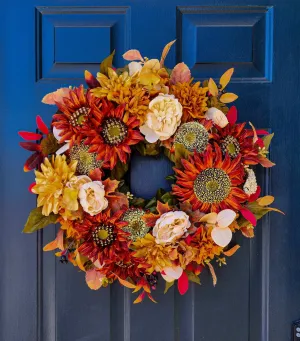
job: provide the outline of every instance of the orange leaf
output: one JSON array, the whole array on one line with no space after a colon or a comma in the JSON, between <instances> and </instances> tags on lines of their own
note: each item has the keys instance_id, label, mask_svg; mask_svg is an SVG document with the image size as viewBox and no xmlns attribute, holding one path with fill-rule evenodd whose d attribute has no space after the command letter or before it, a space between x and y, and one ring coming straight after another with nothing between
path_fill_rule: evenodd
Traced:
<instances>
[{"instance_id":1,"label":"orange leaf","mask_svg":"<svg viewBox=\"0 0 300 341\"><path fill-rule=\"evenodd\" d=\"M150 227L154 227L156 222L160 215L151 213L147 213L143 215L142 218L146 224L147 225Z\"/></svg>"},{"instance_id":2,"label":"orange leaf","mask_svg":"<svg viewBox=\"0 0 300 341\"><path fill-rule=\"evenodd\" d=\"M151 294L147 293L149 294L147 294L149 299L154 303L157 303L157 301L155 301Z\"/></svg>"},{"instance_id":3,"label":"orange leaf","mask_svg":"<svg viewBox=\"0 0 300 341\"><path fill-rule=\"evenodd\" d=\"M249 228L247 227L243 227L240 229L243 235L248 238L253 238L254 236L254 231L253 227Z\"/></svg>"},{"instance_id":4,"label":"orange leaf","mask_svg":"<svg viewBox=\"0 0 300 341\"><path fill-rule=\"evenodd\" d=\"M81 256L79 252L78 251L75 260L76 258L76 262L80 270L81 269L82 271L86 271L85 270L84 264L83 266L81 259Z\"/></svg>"},{"instance_id":5,"label":"orange leaf","mask_svg":"<svg viewBox=\"0 0 300 341\"><path fill-rule=\"evenodd\" d=\"M102 285L102 280L105 276L103 275L98 271L94 269L93 269L86 271L86 282L90 289L94 290L98 290Z\"/></svg>"},{"instance_id":6,"label":"orange leaf","mask_svg":"<svg viewBox=\"0 0 300 341\"><path fill-rule=\"evenodd\" d=\"M105 191L106 195L112 192L115 192L118 187L119 181L115 180L111 180L110 178L105 179L107 180L102 181L103 184L105 188Z\"/></svg>"},{"instance_id":7,"label":"orange leaf","mask_svg":"<svg viewBox=\"0 0 300 341\"><path fill-rule=\"evenodd\" d=\"M135 49L131 49L133 50L129 50L123 54L123 58L126 60L131 61L135 61L137 60L144 61L144 60L139 51Z\"/></svg>"},{"instance_id":8,"label":"orange leaf","mask_svg":"<svg viewBox=\"0 0 300 341\"><path fill-rule=\"evenodd\" d=\"M128 281L124 280L117 276L118 279L120 283L121 284L126 287L131 289L135 289L136 287L137 286L133 284Z\"/></svg>"},{"instance_id":9,"label":"orange leaf","mask_svg":"<svg viewBox=\"0 0 300 341\"><path fill-rule=\"evenodd\" d=\"M257 203L261 206L267 206L273 203L274 201L274 197L272 196L265 196L257 199Z\"/></svg>"},{"instance_id":10,"label":"orange leaf","mask_svg":"<svg viewBox=\"0 0 300 341\"><path fill-rule=\"evenodd\" d=\"M276 164L274 163L267 158L260 155L258 157L259 162L263 167L268 168L272 167Z\"/></svg>"},{"instance_id":11,"label":"orange leaf","mask_svg":"<svg viewBox=\"0 0 300 341\"><path fill-rule=\"evenodd\" d=\"M171 211L171 209L168 204L169 203L164 204L159 201L157 201L157 210L159 213L161 215L170 211Z\"/></svg>"},{"instance_id":12,"label":"orange leaf","mask_svg":"<svg viewBox=\"0 0 300 341\"><path fill-rule=\"evenodd\" d=\"M209 263L207 263L208 266L212 276L213 281L213 285L214 287L217 283L217 279L213 266Z\"/></svg>"},{"instance_id":13,"label":"orange leaf","mask_svg":"<svg viewBox=\"0 0 300 341\"><path fill-rule=\"evenodd\" d=\"M219 90L216 84L212 78L210 78L208 84L209 91L212 95L213 96L218 96Z\"/></svg>"},{"instance_id":14,"label":"orange leaf","mask_svg":"<svg viewBox=\"0 0 300 341\"><path fill-rule=\"evenodd\" d=\"M56 249L64 250L63 240L64 232L62 229L60 229L57 234L57 235L56 239L44 246L43 251L52 251Z\"/></svg>"},{"instance_id":15,"label":"orange leaf","mask_svg":"<svg viewBox=\"0 0 300 341\"><path fill-rule=\"evenodd\" d=\"M229 257L233 255L240 247L239 245L235 245L235 246L230 249L230 250L223 252L223 254Z\"/></svg>"},{"instance_id":16,"label":"orange leaf","mask_svg":"<svg viewBox=\"0 0 300 341\"><path fill-rule=\"evenodd\" d=\"M110 207L112 213L114 213L122 209L130 207L129 206L129 202L127 197L125 194L118 192L114 192L106 196L109 203L109 207Z\"/></svg>"},{"instance_id":17,"label":"orange leaf","mask_svg":"<svg viewBox=\"0 0 300 341\"><path fill-rule=\"evenodd\" d=\"M135 304L140 303L142 302L145 296L145 291L143 291L137 298L133 303Z\"/></svg>"},{"instance_id":18,"label":"orange leaf","mask_svg":"<svg viewBox=\"0 0 300 341\"><path fill-rule=\"evenodd\" d=\"M162 54L160 62L160 64L161 68L164 64L165 58L167 57L167 53L168 54L171 47L175 42L177 40L174 40L170 42L164 47Z\"/></svg>"},{"instance_id":19,"label":"orange leaf","mask_svg":"<svg viewBox=\"0 0 300 341\"><path fill-rule=\"evenodd\" d=\"M225 103L230 103L236 100L239 97L235 94L231 93L227 93L223 94L220 98L220 100L221 102L227 104Z\"/></svg>"},{"instance_id":20,"label":"orange leaf","mask_svg":"<svg viewBox=\"0 0 300 341\"><path fill-rule=\"evenodd\" d=\"M223 90L227 85L230 81L232 75L234 71L234 68L230 68L232 69L227 70L221 77L219 82L222 87L221 90Z\"/></svg>"},{"instance_id":21,"label":"orange leaf","mask_svg":"<svg viewBox=\"0 0 300 341\"><path fill-rule=\"evenodd\" d=\"M183 63L178 63L174 68L171 74L170 80L172 84L175 84L179 82L181 83L185 83L190 81L191 77L191 72L187 65L186 64L182 62Z\"/></svg>"}]
</instances>

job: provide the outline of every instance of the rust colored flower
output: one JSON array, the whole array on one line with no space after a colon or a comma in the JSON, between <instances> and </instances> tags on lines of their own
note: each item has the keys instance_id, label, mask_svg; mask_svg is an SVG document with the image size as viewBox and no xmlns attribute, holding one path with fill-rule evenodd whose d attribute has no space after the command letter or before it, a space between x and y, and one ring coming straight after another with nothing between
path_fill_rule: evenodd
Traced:
<instances>
[{"instance_id":1,"label":"rust colored flower","mask_svg":"<svg viewBox=\"0 0 300 341\"><path fill-rule=\"evenodd\" d=\"M95 152L98 154L97 159L102 160L109 165L110 169L113 169L116 164L118 159L122 162L126 164L128 156L131 152L130 146L134 145L143 140L143 137L137 129L140 123L135 117L130 117L127 121L125 117L125 110L124 106L120 106L115 109L105 110L103 111L95 106L94 105L92 116L92 118L94 129L86 134L89 135L84 144L90 145L89 152ZM103 105L108 101L104 101L103 104Z\"/></svg>"},{"instance_id":2,"label":"rust colored flower","mask_svg":"<svg viewBox=\"0 0 300 341\"><path fill-rule=\"evenodd\" d=\"M193 83L191 81L184 83L178 83L171 86L170 92L175 95L175 96L179 101L183 107L183 111L182 122L188 122L197 119L203 118L207 109L207 99L208 101L207 95L208 87L200 87L200 82Z\"/></svg>"},{"instance_id":3,"label":"rust colored flower","mask_svg":"<svg viewBox=\"0 0 300 341\"><path fill-rule=\"evenodd\" d=\"M101 107L101 100L92 96L91 91L86 93L82 85L81 86L70 91L69 98L65 97L62 101L56 103L58 108L58 112L53 116L53 121L52 125L59 130L59 134L61 138L59 142L62 143L70 140L71 147L74 143L79 144L85 136L84 131L90 128L91 107Z\"/></svg>"},{"instance_id":4,"label":"rust colored flower","mask_svg":"<svg viewBox=\"0 0 300 341\"><path fill-rule=\"evenodd\" d=\"M255 165L259 163L258 155L258 151L253 142L253 133L250 129L245 129L246 122L239 124L229 124L223 128L216 126L217 132L213 135L213 139L215 139L221 147L224 156L227 152L231 159L235 159L237 156L241 155L241 161L246 165Z\"/></svg>"},{"instance_id":5,"label":"rust colored flower","mask_svg":"<svg viewBox=\"0 0 300 341\"><path fill-rule=\"evenodd\" d=\"M127 224L120 219L124 211L121 210L112 215L109 210L105 212L102 212L95 216L85 215L83 221L74 224L74 228L78 231L78 238L83 241L78 250L81 254L87 257L93 261L99 260L100 264L109 263L114 262L121 258L123 253L128 251L128 234L121 229Z\"/></svg>"},{"instance_id":6,"label":"rust colored flower","mask_svg":"<svg viewBox=\"0 0 300 341\"><path fill-rule=\"evenodd\" d=\"M232 161L228 153L223 159L221 148L215 143L213 148L210 144L203 154L196 153L187 160L183 159L181 160L184 170L174 169L177 175L177 179L176 183L173 187L173 194L177 196L180 201L187 201L191 203L193 210L199 209L202 212L218 212L223 209L229 208L237 211L241 208L241 203L245 202L248 197L242 189L238 187L244 182L244 169L241 160L241 154Z\"/></svg>"}]
</instances>

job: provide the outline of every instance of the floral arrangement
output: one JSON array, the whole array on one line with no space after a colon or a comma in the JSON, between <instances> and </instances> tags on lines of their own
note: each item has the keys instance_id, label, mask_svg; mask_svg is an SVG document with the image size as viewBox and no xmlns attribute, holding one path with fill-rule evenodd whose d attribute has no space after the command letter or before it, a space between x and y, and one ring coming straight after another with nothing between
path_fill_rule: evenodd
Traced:
<instances>
[{"instance_id":1,"label":"floral arrangement","mask_svg":"<svg viewBox=\"0 0 300 341\"><path fill-rule=\"evenodd\" d=\"M256 180L254 166L271 167L275 164L268 159L268 150L273 135L264 130L258 130L250 123L237 123L237 108L229 105L239 97L226 90L234 70L229 68L216 84L212 78L202 83L194 81L186 64L180 62L171 71L163 63L174 41L165 46L160 60L143 57L138 50L129 50L122 57L130 63L120 70L112 67L114 52L101 63L100 70L96 77L85 70L86 90L82 85L78 87L62 88L45 96L41 102L56 106L50 128L37 116L37 132L19 132L24 141L19 145L33 153L25 163L24 171L35 170L35 181L28 189L37 196L37 207L31 211L23 231L31 233L54 223L60 223L56 238L44 247L44 251L57 250L55 254L62 263L71 263L85 273L86 282L90 288L95 290L117 281L139 294L133 303L140 303L146 296L155 303L152 293L159 281L165 281L165 292L176 282L181 295L188 290L189 282L200 283L200 273L206 269L210 271L215 286L217 279L213 264L226 265L226 258L231 256L240 248L232 240L233 233L242 233L245 237L252 238L257 220L270 211L283 212L269 206L275 200L271 195L260 197L261 189ZM158 189L156 197L148 200L134 196L125 180L132 151L144 155L155 156L164 153L174 164L174 173L167 177L172 189L168 192Z\"/></svg>"}]
</instances>

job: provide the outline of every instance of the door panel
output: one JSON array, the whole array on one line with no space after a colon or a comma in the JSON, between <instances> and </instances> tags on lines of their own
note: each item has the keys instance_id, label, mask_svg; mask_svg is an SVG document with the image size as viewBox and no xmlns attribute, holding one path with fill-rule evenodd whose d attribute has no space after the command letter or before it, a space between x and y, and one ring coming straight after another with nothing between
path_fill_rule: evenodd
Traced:
<instances>
[{"instance_id":1,"label":"door panel","mask_svg":"<svg viewBox=\"0 0 300 341\"><path fill-rule=\"evenodd\" d=\"M3 261L0 282L0 341L136 341L141 340L176 341L277 341L290 340L290 323L300 317L300 258L298 218L299 206L298 194L300 189L298 164L300 152L299 129L299 112L300 99L298 94L300 53L297 33L300 29L299 0L253 0L250 5L246 0L227 0L206 2L202 0L184 0L176 5L172 0L146 2L133 0L89 1L87 8L85 1L59 0L16 0L7 4L0 13L1 59L1 135L2 147L0 172L2 184L1 210L2 230L0 241L0 256ZM237 103L240 121L249 120L257 127L271 128L276 132L271 156L278 166L270 171L260 171L260 180L265 192L275 196L277 206L287 213L285 217L275 215L262 219L256 229L256 238L252 240L236 237L241 247L237 254L228 260L227 266L217 269L218 283L216 287L212 286L210 275L206 271L201 275L202 287L194 285L184 297L172 288L166 296L160 284L155 295L158 305L147 301L140 305L132 305L133 297L129 290L116 285L93 292L85 284L84 275L70 265L61 265L52 253L43 253L42 247L55 237L55 227L49 227L35 235L24 235L20 233L29 212L35 205L34 198L26 190L34 175L22 173L22 165L28 154L18 147L17 131L22 128L31 131L35 129L35 116L40 113L49 123L54 109L39 102L45 94L63 86L83 84L83 73L86 68L96 74L100 60L116 49L115 66L123 66L122 54L130 48L136 48L149 58L159 57L164 45L177 37L178 41L167 57L166 64L171 67L184 60L192 69L193 75L199 81L211 76L217 78L230 66L236 69L230 89L239 95ZM172 172L172 165L165 159L142 158L136 155L132 160L129 177L133 193L151 198L159 187L167 188L168 183L163 179Z\"/></svg>"}]
</instances>

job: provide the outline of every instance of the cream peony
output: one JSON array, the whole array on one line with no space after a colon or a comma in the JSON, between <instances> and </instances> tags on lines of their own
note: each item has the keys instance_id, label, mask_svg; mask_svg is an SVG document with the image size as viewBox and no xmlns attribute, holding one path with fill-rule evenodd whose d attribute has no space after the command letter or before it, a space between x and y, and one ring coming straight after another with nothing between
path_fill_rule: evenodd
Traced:
<instances>
[{"instance_id":1,"label":"cream peony","mask_svg":"<svg viewBox=\"0 0 300 341\"><path fill-rule=\"evenodd\" d=\"M214 107L208 109L205 115L205 117L207 120L211 120L217 125L222 128L223 128L229 123L227 118L225 114L220 110Z\"/></svg>"},{"instance_id":2,"label":"cream peony","mask_svg":"<svg viewBox=\"0 0 300 341\"><path fill-rule=\"evenodd\" d=\"M191 225L189 220L189 216L185 212L181 211L174 211L165 213L157 220L152 232L154 237L157 244L170 243L181 237L188 230Z\"/></svg>"},{"instance_id":3,"label":"cream peony","mask_svg":"<svg viewBox=\"0 0 300 341\"><path fill-rule=\"evenodd\" d=\"M104 186L101 181L92 181L94 182L89 182L84 184L80 187L79 194L80 203L83 208L83 210L93 216L99 213L105 209L106 209L108 205L108 201L105 197L105 191Z\"/></svg>"},{"instance_id":4,"label":"cream peony","mask_svg":"<svg viewBox=\"0 0 300 341\"><path fill-rule=\"evenodd\" d=\"M129 76L131 76L135 75L135 74L140 72L142 68L142 66L140 62L136 62L134 61L128 64L129 72Z\"/></svg>"},{"instance_id":5,"label":"cream peony","mask_svg":"<svg viewBox=\"0 0 300 341\"><path fill-rule=\"evenodd\" d=\"M176 131L181 122L182 112L182 107L178 100L172 95L168 95L160 94L149 103L149 110L146 117L146 121L144 125L140 127L140 131L145 135L145 138L148 142L153 143L157 141L158 139L162 141L170 138Z\"/></svg>"}]
</instances>

